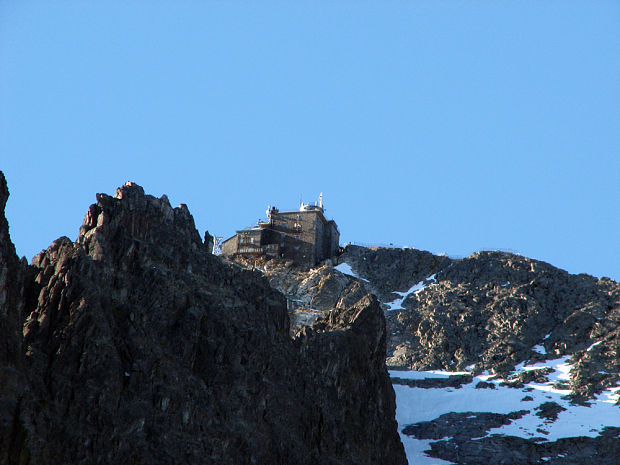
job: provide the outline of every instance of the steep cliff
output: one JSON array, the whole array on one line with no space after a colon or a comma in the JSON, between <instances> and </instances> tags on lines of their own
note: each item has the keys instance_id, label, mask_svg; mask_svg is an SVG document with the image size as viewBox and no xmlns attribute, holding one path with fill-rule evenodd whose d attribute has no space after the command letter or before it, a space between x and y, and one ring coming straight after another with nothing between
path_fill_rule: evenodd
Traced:
<instances>
[{"instance_id":1,"label":"steep cliff","mask_svg":"<svg viewBox=\"0 0 620 465\"><path fill-rule=\"evenodd\" d=\"M340 308L291 337L285 299L260 274L224 264L205 249L187 207L172 208L167 199L145 195L142 188L129 182L112 196L101 194L89 209L76 242L61 237L28 265L17 261L3 214L0 223L3 307L0 340L9 342L0 356L4 375L1 380L0 462L12 464L118 463L129 464L215 463L220 464L342 464L407 463L396 431L394 394L385 367L385 323L378 302L369 295ZM1 206L7 201L5 178L0 179Z\"/></svg>"},{"instance_id":2,"label":"steep cliff","mask_svg":"<svg viewBox=\"0 0 620 465\"><path fill-rule=\"evenodd\" d=\"M10 238L8 225L4 212L9 193L4 174L0 171L0 359L0 449L2 453L2 462L19 463L21 451L20 445L23 434L23 429L19 419L25 404L28 404L28 384L23 372L22 343L21 335L24 309L24 284L27 271L27 264L19 261Z\"/></svg>"}]
</instances>

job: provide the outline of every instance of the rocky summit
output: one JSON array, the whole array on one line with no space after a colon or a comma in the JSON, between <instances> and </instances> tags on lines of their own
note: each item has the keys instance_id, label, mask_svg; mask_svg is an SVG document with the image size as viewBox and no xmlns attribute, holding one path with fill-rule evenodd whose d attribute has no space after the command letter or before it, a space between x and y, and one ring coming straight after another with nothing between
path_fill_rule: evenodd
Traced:
<instances>
[{"instance_id":1,"label":"rocky summit","mask_svg":"<svg viewBox=\"0 0 620 465\"><path fill-rule=\"evenodd\" d=\"M166 197L156 198L129 182L112 196L100 194L89 208L76 241L61 237L29 263L17 258L3 211L9 194L4 177L0 178L0 463L14 464L358 464L559 465L620 465L620 285L611 279L571 274L540 261L505 252L483 251L459 260L415 249L349 246L312 268L280 257L213 256L195 228L187 206L172 207Z\"/></svg>"},{"instance_id":2,"label":"rocky summit","mask_svg":"<svg viewBox=\"0 0 620 465\"><path fill-rule=\"evenodd\" d=\"M201 240L187 206L172 207L166 197L147 196L139 185L128 183L111 196L98 193L96 203L89 208L75 243L63 236L28 263L16 257L3 211L9 194L4 176L0 176L0 463L13 465L40 464L407 464L395 419L395 395L385 366L386 328L382 307L373 295L359 292L306 325L291 325L286 298L257 271L249 271L211 255Z\"/></svg>"}]
</instances>

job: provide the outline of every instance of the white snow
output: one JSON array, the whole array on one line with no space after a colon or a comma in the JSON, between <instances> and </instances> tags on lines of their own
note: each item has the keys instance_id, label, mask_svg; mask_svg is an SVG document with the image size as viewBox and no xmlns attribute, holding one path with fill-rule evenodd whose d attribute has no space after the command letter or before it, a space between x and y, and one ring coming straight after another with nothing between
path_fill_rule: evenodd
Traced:
<instances>
[{"instance_id":1,"label":"white snow","mask_svg":"<svg viewBox=\"0 0 620 465\"><path fill-rule=\"evenodd\" d=\"M433 440L420 440L412 438L399 432L405 451L407 457L410 464L421 465L447 465L452 463L426 455L425 451L430 449L430 444Z\"/></svg>"},{"instance_id":2,"label":"white snow","mask_svg":"<svg viewBox=\"0 0 620 465\"><path fill-rule=\"evenodd\" d=\"M408 291L403 292L395 291L392 292L401 296L402 297L389 302L384 303L389 306L388 311L397 310L403 310L402 303L412 294L417 294L423 291L426 287L426 281L435 281L436 274L433 275L413 285Z\"/></svg>"},{"instance_id":3,"label":"white snow","mask_svg":"<svg viewBox=\"0 0 620 465\"><path fill-rule=\"evenodd\" d=\"M368 280L360 277L354 272L349 264L345 262L341 263L333 268L335 269L342 273L353 277L360 280L367 282L369 282Z\"/></svg>"},{"instance_id":4,"label":"white snow","mask_svg":"<svg viewBox=\"0 0 620 465\"><path fill-rule=\"evenodd\" d=\"M614 404L620 400L620 386L616 387L614 387L602 392L598 397L599 397L599 401L604 402L610 403Z\"/></svg>"},{"instance_id":5,"label":"white snow","mask_svg":"<svg viewBox=\"0 0 620 465\"><path fill-rule=\"evenodd\" d=\"M416 380L431 378L448 378L455 375L466 375L471 374L467 371L457 372L452 372L437 370L428 371L396 370L387 370L391 378L396 378Z\"/></svg>"},{"instance_id":6,"label":"white snow","mask_svg":"<svg viewBox=\"0 0 620 465\"><path fill-rule=\"evenodd\" d=\"M546 349L541 345L537 345L533 347L532 350L540 354L545 355L547 354Z\"/></svg>"},{"instance_id":7,"label":"white snow","mask_svg":"<svg viewBox=\"0 0 620 465\"><path fill-rule=\"evenodd\" d=\"M583 436L597 437L605 426L620 427L620 407L613 404L620 398L620 386L609 389L591 401L589 406L573 405L563 397L571 391L552 386L558 382L567 382L572 365L567 362L568 356L530 365L521 364L515 368L517 373L550 366L555 371L547 376L550 381L543 383L530 383L520 389L500 385L501 380L494 380L486 373L474 377L473 382L463 385L460 389L448 388L422 389L394 383L397 404L396 417L400 432L407 425L435 419L444 414L452 412L491 412L505 414L520 410L529 410L529 413L507 425L489 430L488 435L501 434L528 438L541 437L551 442L560 438ZM424 452L432 441L413 439L400 433L410 463L433 464L449 463L428 457ZM424 372L390 370L389 375L394 378L413 379L440 378L444 379L450 375L466 374L467 372L428 371ZM555 402L567 410L559 412L557 421L552 421L536 416L538 406L549 401ZM496 389L474 389L479 380L494 383ZM533 401L523 401L524 396L531 396ZM540 433L537 429L543 430L549 434Z\"/></svg>"},{"instance_id":8,"label":"white snow","mask_svg":"<svg viewBox=\"0 0 620 465\"><path fill-rule=\"evenodd\" d=\"M562 382L567 382L570 378L569 373L572 368L571 364L567 363L569 356L565 356L554 360L548 360L544 362L537 363L526 366L524 362L515 367L516 372L530 371L548 367L554 369L554 371L548 375L546 375L550 382L541 384L537 383L530 383L527 386L536 390L544 391L564 396L570 394L570 389L559 389L554 386L555 383Z\"/></svg>"}]
</instances>

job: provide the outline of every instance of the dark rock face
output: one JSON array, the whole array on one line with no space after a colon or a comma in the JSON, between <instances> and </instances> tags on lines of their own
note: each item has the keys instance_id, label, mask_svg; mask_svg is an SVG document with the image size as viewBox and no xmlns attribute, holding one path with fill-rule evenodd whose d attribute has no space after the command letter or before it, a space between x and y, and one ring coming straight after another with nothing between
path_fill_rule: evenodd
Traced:
<instances>
[{"instance_id":1,"label":"dark rock face","mask_svg":"<svg viewBox=\"0 0 620 465\"><path fill-rule=\"evenodd\" d=\"M512 421L519 418L530 412L526 410L522 410L507 414L503 414L484 412L473 412L451 413L442 415L435 420L409 425L403 429L403 433L420 439L431 439L438 440L447 437L452 437L454 441L463 442L482 437L486 435L492 428L496 428L508 424Z\"/></svg>"},{"instance_id":2,"label":"dark rock face","mask_svg":"<svg viewBox=\"0 0 620 465\"><path fill-rule=\"evenodd\" d=\"M392 377L391 380L393 384L408 385L406 386L425 389L447 388L449 387L457 389L461 388L462 385L472 383L472 376L468 375L456 375L443 378L406 379L396 377ZM491 384L491 386L495 386Z\"/></svg>"},{"instance_id":3,"label":"dark rock face","mask_svg":"<svg viewBox=\"0 0 620 465\"><path fill-rule=\"evenodd\" d=\"M4 174L0 171L0 241L0 450L3 451L1 462L18 463L20 456L20 444L23 433L23 428L16 420L20 415L23 408L23 398L27 395L28 387L22 372L21 345L21 323L23 319L24 305L24 277L27 272L27 266L19 261L9 235L8 223L4 215L4 210L9 194Z\"/></svg>"},{"instance_id":4,"label":"dark rock face","mask_svg":"<svg viewBox=\"0 0 620 465\"><path fill-rule=\"evenodd\" d=\"M19 340L17 336L22 309L21 303L23 290L20 285L24 268L19 263L14 246L10 239L8 223L3 213L0 217L0 331L7 336L0 341L0 362L15 360L17 355L20 351ZM9 193L4 174L0 171L0 210L4 212Z\"/></svg>"},{"instance_id":5,"label":"dark rock face","mask_svg":"<svg viewBox=\"0 0 620 465\"><path fill-rule=\"evenodd\" d=\"M603 465L617 465L620 454L620 430L616 428L608 428L597 438L583 437L559 439L552 442L538 442L511 436L490 436L474 440L463 440L439 441L431 443L431 456L462 465L531 465L536 464L571 465L598 464Z\"/></svg>"},{"instance_id":6,"label":"dark rock face","mask_svg":"<svg viewBox=\"0 0 620 465\"><path fill-rule=\"evenodd\" d=\"M7 341L0 354L0 464L199 464L406 464L406 459L396 431L394 394L385 369L385 322L377 300L368 295L347 306L340 306L291 339L285 298L256 273L225 265L203 245L187 207L172 208L167 199L145 195L141 187L128 183L112 197L100 193L88 212L76 243L62 237L34 259L30 267L19 263L9 239L5 216L0 214L0 296L4 299L0 319L0 341ZM6 183L0 178L0 205L6 202Z\"/></svg>"}]
</instances>

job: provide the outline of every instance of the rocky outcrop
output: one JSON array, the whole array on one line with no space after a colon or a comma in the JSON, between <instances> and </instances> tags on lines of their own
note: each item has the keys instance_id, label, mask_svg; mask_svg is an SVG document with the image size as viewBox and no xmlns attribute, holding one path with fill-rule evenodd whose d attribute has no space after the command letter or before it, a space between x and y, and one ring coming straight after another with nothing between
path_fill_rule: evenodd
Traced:
<instances>
[{"instance_id":1,"label":"rocky outcrop","mask_svg":"<svg viewBox=\"0 0 620 465\"><path fill-rule=\"evenodd\" d=\"M427 391L431 404L441 398L451 405L448 395L458 397L462 391L474 389L496 399L499 392L516 391L521 401L512 413L487 412L485 402L467 407L475 411L443 413L428 421L401 425L403 435L422 440L432 440L429 455L458 464L535 463L590 464L586 457L595 457L599 463L614 463L620 441L616 428L592 429L587 434L599 433L593 437L578 437L550 440L548 430L573 405L587 406L597 395L620 384L620 285L606 278L599 279L586 275L572 275L543 262L504 252L483 252L458 260L413 249L375 248L347 246L339 257L313 268L305 268L277 260L255 262L273 286L284 293L299 327L319 319L348 298L372 291L379 299L387 321L387 363L393 370L441 370L466 372L449 376L398 377L399 371L392 372L392 382L400 393L403 388ZM525 438L497 434L499 428L520 421L518 428L524 435L523 424L538 422ZM542 399L532 392L531 384L560 392ZM475 376L487 371L492 375L480 377Z\"/></svg>"},{"instance_id":2,"label":"rocky outcrop","mask_svg":"<svg viewBox=\"0 0 620 465\"><path fill-rule=\"evenodd\" d=\"M62 237L33 259L31 267L19 263L11 246L3 214L0 223L2 273L3 310L0 340L11 342L2 354L2 371L14 373L0 378L1 423L0 462L11 464L188 464L201 463L234 464L403 464L407 462L396 431L394 394L385 369L385 322L377 301L369 296L339 306L291 338L286 301L260 274L225 264L206 250L186 206L172 208L167 199L145 195L141 187L129 182L112 196L101 194L89 209L76 242Z\"/></svg>"},{"instance_id":3,"label":"rocky outcrop","mask_svg":"<svg viewBox=\"0 0 620 465\"><path fill-rule=\"evenodd\" d=\"M509 424L513 420L518 419L528 413L527 409L506 414L482 412L462 412L445 414L431 421L423 422L407 426L403 430L404 434L415 437L419 439L429 439L438 440L449 437L454 441L461 442L465 442L486 436L489 431L494 428Z\"/></svg>"},{"instance_id":4,"label":"rocky outcrop","mask_svg":"<svg viewBox=\"0 0 620 465\"><path fill-rule=\"evenodd\" d=\"M499 436L493 435L473 440L466 438L456 438L449 440L443 440L431 443L431 451L429 455L460 465L502 465L506 464L523 465L545 464L562 465L582 465L586 464L617 465L620 454L620 430L616 428L607 428L601 435L595 438L585 437L565 438L547 442L543 440L534 441L512 436Z\"/></svg>"},{"instance_id":5,"label":"rocky outcrop","mask_svg":"<svg viewBox=\"0 0 620 465\"><path fill-rule=\"evenodd\" d=\"M0 363L15 360L20 351L20 342L18 336L20 325L22 309L23 291L22 284L25 267L20 263L10 238L8 223L5 216L1 213L0 220L0 330L7 337L0 340ZM0 171L0 211L4 212L9 193L4 174Z\"/></svg>"},{"instance_id":6,"label":"rocky outcrop","mask_svg":"<svg viewBox=\"0 0 620 465\"><path fill-rule=\"evenodd\" d=\"M8 223L4 215L4 210L9 194L4 174L0 171L0 449L3 453L0 462L19 463L21 452L19 445L23 436L23 429L17 420L23 410L25 404L29 402L23 398L28 397L28 385L22 370L22 343L21 336L24 308L24 279L27 272L27 265L20 262L16 254L14 246L10 239Z\"/></svg>"},{"instance_id":7,"label":"rocky outcrop","mask_svg":"<svg viewBox=\"0 0 620 465\"><path fill-rule=\"evenodd\" d=\"M384 305L388 329L388 365L398 369L468 371L472 374L490 371L495 382L477 382L475 388L495 390L503 386L529 392L531 383L555 388L571 395L561 400L541 402L528 395L522 397L523 406L531 409L502 414L486 412L484 402L474 406L478 411L443 414L432 420L405 426L402 433L418 439L431 440L429 455L457 464L531 464L542 463L575 464L592 463L615 464L619 455L620 439L617 428L609 427L593 437L569 437L550 441L548 429L571 405L587 405L599 394L620 384L620 285L607 278L598 279L584 274L572 275L543 262L504 252L481 252L459 261L435 257L438 267L421 252L418 265L402 265L401 261L418 260L410 250L355 249L340 256L358 276L363 286L377 290L385 304L398 299L398 305ZM447 378L404 379L394 378L393 383L414 388L437 389L454 389L454 397L468 379L468 375L454 375ZM493 433L497 427L519 420L526 412L529 418L539 418L544 427L538 427L532 437L517 437ZM533 368L529 365L562 358L570 369L566 376L550 367ZM386 274L375 272L366 264L375 262L377 254L391 256L392 266L381 265ZM391 287L398 279L403 269L407 278L396 287ZM599 430L591 429L589 435ZM390 289L398 293L386 293Z\"/></svg>"},{"instance_id":8,"label":"rocky outcrop","mask_svg":"<svg viewBox=\"0 0 620 465\"><path fill-rule=\"evenodd\" d=\"M589 395L615 384L620 367L618 331L620 327L620 285L608 279L598 279L585 275L572 275L542 262L501 252L481 252L458 262L437 273L433 284L407 298L403 304L404 309L388 314L389 331L410 342L397 348L393 343L390 364L418 369L439 368L457 370L475 364L477 371L487 370L506 375L520 362L529 361L534 362L566 355L573 355L571 362L578 362L570 385L576 394ZM605 372L612 374L594 379L595 373Z\"/></svg>"},{"instance_id":9,"label":"rocky outcrop","mask_svg":"<svg viewBox=\"0 0 620 465\"><path fill-rule=\"evenodd\" d=\"M405 291L413 285L450 266L454 261L448 257L435 255L429 252L410 248L403 249L380 247L364 247L352 245L348 245L338 259L339 263L349 263L358 276L364 280L365 286L375 294L381 302L389 302L398 297L393 291Z\"/></svg>"},{"instance_id":10,"label":"rocky outcrop","mask_svg":"<svg viewBox=\"0 0 620 465\"><path fill-rule=\"evenodd\" d=\"M569 387L576 396L587 397L614 386L620 377L620 285L607 278L597 279L587 275L572 275L543 262L504 252L480 252L460 261L413 249L373 248L348 246L336 260L349 266L354 276L341 273L330 262L311 269L273 260L258 264L272 285L285 294L301 325L313 320L320 312L334 308L341 299L357 300L368 291L377 295L385 312L388 332L387 361L391 368L425 370L430 369L463 370L471 366L477 373L488 370L506 378L507 382L518 383L509 376L517 363L532 363L571 354L570 363L574 365ZM400 308L391 311L388 304L400 298ZM417 283L419 288L414 292L409 292Z\"/></svg>"},{"instance_id":11,"label":"rocky outcrop","mask_svg":"<svg viewBox=\"0 0 620 465\"><path fill-rule=\"evenodd\" d=\"M620 285L607 278L598 279L584 274L572 275L543 262L504 252L480 252L460 261L410 249L385 249L348 246L339 260L350 265L359 276L361 285L377 294L382 302L387 303L401 295L417 283L421 283L420 289L405 296L400 309L385 312L388 325L388 364L394 368L462 370L474 365L476 372L488 370L507 377L517 363L534 362L566 355L572 355L570 362L575 365L569 386L577 396L589 396L615 385L620 371Z\"/></svg>"}]
</instances>

